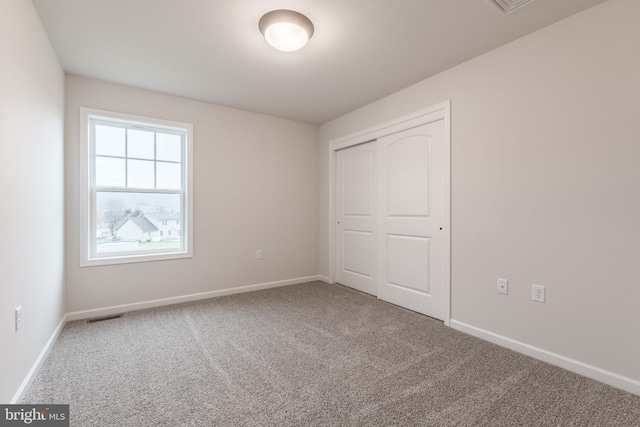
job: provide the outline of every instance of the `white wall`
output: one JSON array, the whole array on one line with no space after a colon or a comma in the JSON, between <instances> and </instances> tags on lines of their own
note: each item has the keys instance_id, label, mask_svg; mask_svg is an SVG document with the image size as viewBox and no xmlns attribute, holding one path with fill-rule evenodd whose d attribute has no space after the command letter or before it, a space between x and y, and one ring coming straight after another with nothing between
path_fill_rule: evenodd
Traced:
<instances>
[{"instance_id":1,"label":"white wall","mask_svg":"<svg viewBox=\"0 0 640 427\"><path fill-rule=\"evenodd\" d=\"M640 158L640 2L636 0L611 0L486 54L326 124L320 127L320 274L329 275L328 222L328 141L394 119L450 98L452 103L452 319L639 381L640 377ZM533 283L547 286L547 304L531 302L531 287ZM510 279L510 293L507 297L496 294L496 280L499 276Z\"/></svg>"},{"instance_id":2,"label":"white wall","mask_svg":"<svg viewBox=\"0 0 640 427\"><path fill-rule=\"evenodd\" d=\"M317 149L318 127L300 123L80 77L68 75L66 81L66 209L66 255L68 311L72 312L218 290L241 286L317 275L317 255L318 199L316 190L318 177ZM194 259L79 268L78 239L78 111L80 106L190 123L194 124ZM264 258L258 261L254 258L257 249L263 249Z\"/></svg>"},{"instance_id":3,"label":"white wall","mask_svg":"<svg viewBox=\"0 0 640 427\"><path fill-rule=\"evenodd\" d=\"M63 134L64 112L64 74L31 2L22 0L2 0L0 4L0 50L2 57L0 64L0 192L2 199L0 218L2 229L0 262L0 402L9 403L64 314L63 225ZM23 308L23 326L17 333L14 328L14 310L20 304Z\"/></svg>"}]
</instances>

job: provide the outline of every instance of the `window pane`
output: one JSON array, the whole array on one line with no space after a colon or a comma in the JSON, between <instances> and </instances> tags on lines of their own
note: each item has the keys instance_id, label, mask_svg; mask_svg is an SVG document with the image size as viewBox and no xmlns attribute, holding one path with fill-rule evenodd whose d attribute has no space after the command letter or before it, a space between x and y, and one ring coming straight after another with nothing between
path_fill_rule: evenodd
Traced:
<instances>
[{"instance_id":1,"label":"window pane","mask_svg":"<svg viewBox=\"0 0 640 427\"><path fill-rule=\"evenodd\" d=\"M103 192L97 191L96 196L96 253L103 253L153 251L168 249L182 249L181 229L179 223L181 216L181 196L177 194L155 194L130 192L124 193Z\"/></svg>"},{"instance_id":2,"label":"window pane","mask_svg":"<svg viewBox=\"0 0 640 427\"><path fill-rule=\"evenodd\" d=\"M125 178L125 159L96 156L95 163L96 185L100 186L123 187L126 185Z\"/></svg>"},{"instance_id":3,"label":"window pane","mask_svg":"<svg viewBox=\"0 0 640 427\"><path fill-rule=\"evenodd\" d=\"M182 189L181 168L181 164L160 162L156 162L157 173L156 180L156 188L161 189Z\"/></svg>"},{"instance_id":4,"label":"window pane","mask_svg":"<svg viewBox=\"0 0 640 427\"><path fill-rule=\"evenodd\" d=\"M127 150L127 157L147 159L154 160L154 132L131 129L126 130L128 134L127 143L128 143Z\"/></svg>"},{"instance_id":5,"label":"window pane","mask_svg":"<svg viewBox=\"0 0 640 427\"><path fill-rule=\"evenodd\" d=\"M127 187L142 188L154 188L154 161L134 160L127 159L128 174L128 180Z\"/></svg>"},{"instance_id":6,"label":"window pane","mask_svg":"<svg viewBox=\"0 0 640 427\"><path fill-rule=\"evenodd\" d=\"M116 156L125 157L125 129L123 128L98 125L95 126L95 145L96 155Z\"/></svg>"},{"instance_id":7,"label":"window pane","mask_svg":"<svg viewBox=\"0 0 640 427\"><path fill-rule=\"evenodd\" d=\"M177 135L158 133L156 135L157 150L156 159L160 160L181 162L181 137Z\"/></svg>"}]
</instances>

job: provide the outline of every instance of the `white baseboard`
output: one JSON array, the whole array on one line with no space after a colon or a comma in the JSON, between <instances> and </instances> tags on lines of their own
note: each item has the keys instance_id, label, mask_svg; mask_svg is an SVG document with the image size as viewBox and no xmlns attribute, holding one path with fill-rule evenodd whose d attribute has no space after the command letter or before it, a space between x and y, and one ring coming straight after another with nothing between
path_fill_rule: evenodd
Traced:
<instances>
[{"instance_id":1,"label":"white baseboard","mask_svg":"<svg viewBox=\"0 0 640 427\"><path fill-rule=\"evenodd\" d=\"M26 391L27 391L41 367L57 338L64 326L67 320L67 316L65 313L62 318L37 358L23 381L10 402L10 404L19 404L22 400Z\"/></svg>"},{"instance_id":2,"label":"white baseboard","mask_svg":"<svg viewBox=\"0 0 640 427\"><path fill-rule=\"evenodd\" d=\"M635 380L579 361L554 353L496 334L462 322L451 319L450 322L450 327L457 330L532 357L573 372L623 390L640 396L640 381Z\"/></svg>"},{"instance_id":3,"label":"white baseboard","mask_svg":"<svg viewBox=\"0 0 640 427\"><path fill-rule=\"evenodd\" d=\"M318 275L317 278L318 276L317 280L319 280L325 282L329 284L334 284L335 282L336 281L332 281L329 277L322 275Z\"/></svg>"},{"instance_id":4,"label":"white baseboard","mask_svg":"<svg viewBox=\"0 0 640 427\"><path fill-rule=\"evenodd\" d=\"M298 284L317 280L321 280L319 275L271 282L212 291L200 293L147 301L120 305L67 313L66 320L71 321L105 316L143 309L156 307L211 298L266 289Z\"/></svg>"}]
</instances>

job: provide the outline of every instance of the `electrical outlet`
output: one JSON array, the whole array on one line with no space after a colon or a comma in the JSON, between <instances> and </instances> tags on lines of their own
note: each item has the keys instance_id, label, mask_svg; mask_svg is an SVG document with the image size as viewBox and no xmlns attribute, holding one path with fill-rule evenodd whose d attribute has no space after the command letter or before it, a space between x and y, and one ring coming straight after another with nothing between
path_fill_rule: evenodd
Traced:
<instances>
[{"instance_id":1,"label":"electrical outlet","mask_svg":"<svg viewBox=\"0 0 640 427\"><path fill-rule=\"evenodd\" d=\"M256 259L259 260L263 258L263 254L261 249L260 249L256 251Z\"/></svg>"},{"instance_id":2,"label":"electrical outlet","mask_svg":"<svg viewBox=\"0 0 640 427\"><path fill-rule=\"evenodd\" d=\"M497 280L497 292L500 294L508 295L508 280L499 278Z\"/></svg>"},{"instance_id":3,"label":"electrical outlet","mask_svg":"<svg viewBox=\"0 0 640 427\"><path fill-rule=\"evenodd\" d=\"M534 284L532 288L532 300L538 302L544 303L545 301L545 286L539 285Z\"/></svg>"},{"instance_id":4,"label":"electrical outlet","mask_svg":"<svg viewBox=\"0 0 640 427\"><path fill-rule=\"evenodd\" d=\"M15 309L15 330L16 332L20 329L22 321L22 306L20 306Z\"/></svg>"}]
</instances>

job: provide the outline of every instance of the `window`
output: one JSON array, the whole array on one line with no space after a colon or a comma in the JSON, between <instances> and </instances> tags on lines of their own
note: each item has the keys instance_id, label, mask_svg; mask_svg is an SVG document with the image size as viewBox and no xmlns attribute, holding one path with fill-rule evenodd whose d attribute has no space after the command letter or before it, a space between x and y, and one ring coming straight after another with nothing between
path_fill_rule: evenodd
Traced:
<instances>
[{"instance_id":1,"label":"window","mask_svg":"<svg viewBox=\"0 0 640 427\"><path fill-rule=\"evenodd\" d=\"M192 125L89 109L81 108L81 201L82 205L81 232L82 247L80 265L85 266L172 259L192 256L192 175L191 170ZM182 222L183 226L173 232L165 229L168 221Z\"/></svg>"}]
</instances>

